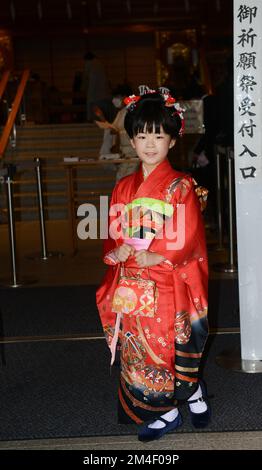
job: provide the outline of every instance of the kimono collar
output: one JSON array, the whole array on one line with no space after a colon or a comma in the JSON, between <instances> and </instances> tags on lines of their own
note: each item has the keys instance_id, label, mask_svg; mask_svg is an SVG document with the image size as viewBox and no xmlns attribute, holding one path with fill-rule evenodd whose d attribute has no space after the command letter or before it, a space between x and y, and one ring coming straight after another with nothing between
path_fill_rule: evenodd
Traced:
<instances>
[{"instance_id":1,"label":"kimono collar","mask_svg":"<svg viewBox=\"0 0 262 470\"><path fill-rule=\"evenodd\" d=\"M168 159L166 159L158 165L147 177L144 181L142 163L140 163L140 167L135 176L135 180L134 189L135 193L134 198L142 197L151 196L153 192L156 188L160 190L166 186L166 179L172 179L174 176L174 171L169 162Z\"/></svg>"}]
</instances>

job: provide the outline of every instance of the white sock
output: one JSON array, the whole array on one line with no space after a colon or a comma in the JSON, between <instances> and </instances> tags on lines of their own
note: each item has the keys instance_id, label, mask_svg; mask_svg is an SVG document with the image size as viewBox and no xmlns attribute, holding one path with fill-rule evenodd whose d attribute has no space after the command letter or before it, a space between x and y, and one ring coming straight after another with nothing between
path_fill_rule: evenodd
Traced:
<instances>
[{"instance_id":1,"label":"white sock","mask_svg":"<svg viewBox=\"0 0 262 470\"><path fill-rule=\"evenodd\" d=\"M202 391L200 386L199 384L197 391L187 400L189 403L189 407L192 412L197 414L205 412L207 409L207 405L206 405L205 401L199 401L195 403L190 404L191 399L192 400L195 400L202 397Z\"/></svg>"},{"instance_id":2,"label":"white sock","mask_svg":"<svg viewBox=\"0 0 262 470\"><path fill-rule=\"evenodd\" d=\"M166 421L171 422L175 420L175 419L178 415L178 408L174 408L160 417L164 418ZM148 426L149 428L158 429L164 428L166 426L165 423L159 420L157 420Z\"/></svg>"}]
</instances>

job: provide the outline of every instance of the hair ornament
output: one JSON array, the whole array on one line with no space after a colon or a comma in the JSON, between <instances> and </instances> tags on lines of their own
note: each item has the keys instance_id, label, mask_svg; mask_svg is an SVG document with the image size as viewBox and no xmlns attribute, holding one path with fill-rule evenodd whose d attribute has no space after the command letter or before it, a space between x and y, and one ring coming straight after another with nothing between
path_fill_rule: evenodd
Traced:
<instances>
[{"instance_id":1,"label":"hair ornament","mask_svg":"<svg viewBox=\"0 0 262 470\"><path fill-rule=\"evenodd\" d=\"M174 106L175 102L176 104L176 100L175 98L171 96L170 91L168 88L164 87L159 87L158 90L159 92L162 96L164 100L165 104L165 106L170 107Z\"/></svg>"},{"instance_id":2,"label":"hair ornament","mask_svg":"<svg viewBox=\"0 0 262 470\"><path fill-rule=\"evenodd\" d=\"M141 98L141 96L148 94L159 93L162 97L164 101L166 107L174 107L175 110L172 114L172 116L178 115L181 120L181 128L178 135L182 136L184 132L185 126L185 122L183 113L185 112L185 109L181 108L180 104L176 102L176 99L170 94L170 90L165 87L159 87L156 91L155 89L151 89L146 85L141 85L138 87L139 91L139 95L133 95L126 97L123 101L128 111L132 111L136 108L137 103Z\"/></svg>"},{"instance_id":3,"label":"hair ornament","mask_svg":"<svg viewBox=\"0 0 262 470\"><path fill-rule=\"evenodd\" d=\"M181 127L179 133L180 137L181 136L184 134L185 126L185 122L184 115L185 109L183 108L181 108L180 104L175 102L174 105L175 110L173 114L174 115L178 115L180 117L181 121Z\"/></svg>"},{"instance_id":4,"label":"hair ornament","mask_svg":"<svg viewBox=\"0 0 262 470\"><path fill-rule=\"evenodd\" d=\"M127 110L128 110L132 111L135 107L137 102L140 100L141 96L138 96L133 94L127 97L125 97L123 101L126 106Z\"/></svg>"},{"instance_id":5,"label":"hair ornament","mask_svg":"<svg viewBox=\"0 0 262 470\"><path fill-rule=\"evenodd\" d=\"M170 107L174 107L175 111L171 114L174 116L177 115L180 117L181 121L181 127L179 133L181 137L184 133L185 126L185 122L184 115L185 109L181 107L174 97L172 97L168 88L161 87L160 86L159 91L163 98L165 102L165 106Z\"/></svg>"},{"instance_id":6,"label":"hair ornament","mask_svg":"<svg viewBox=\"0 0 262 470\"><path fill-rule=\"evenodd\" d=\"M155 89L151 89L146 85L141 85L138 87L140 96L142 96L146 94L156 93L156 90Z\"/></svg>"}]
</instances>

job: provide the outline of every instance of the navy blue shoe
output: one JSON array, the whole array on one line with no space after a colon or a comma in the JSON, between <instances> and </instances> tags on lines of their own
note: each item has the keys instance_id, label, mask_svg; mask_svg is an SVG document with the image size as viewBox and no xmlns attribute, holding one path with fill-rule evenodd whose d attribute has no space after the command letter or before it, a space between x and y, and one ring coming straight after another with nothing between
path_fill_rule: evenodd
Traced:
<instances>
[{"instance_id":1,"label":"navy blue shoe","mask_svg":"<svg viewBox=\"0 0 262 470\"><path fill-rule=\"evenodd\" d=\"M202 397L199 398L194 400L189 400L187 401L190 414L190 418L192 423L195 428L202 428L206 427L209 423L211 418L211 409L210 404L208 400L208 397L206 387L203 381L201 380L200 379L199 384L201 388L202 393ZM205 402L207 409L205 412L201 413L194 413L190 408L189 404L192 403L196 403L198 402Z\"/></svg>"},{"instance_id":2,"label":"navy blue shoe","mask_svg":"<svg viewBox=\"0 0 262 470\"><path fill-rule=\"evenodd\" d=\"M160 438L167 433L171 431L173 431L182 425L182 418L180 412L179 414L179 411L177 416L174 420L170 422L166 420L162 417L157 418L153 420L145 422L140 428L138 434L138 440L146 442L159 439ZM161 421L166 425L162 428L151 428L148 426L158 420Z\"/></svg>"}]
</instances>

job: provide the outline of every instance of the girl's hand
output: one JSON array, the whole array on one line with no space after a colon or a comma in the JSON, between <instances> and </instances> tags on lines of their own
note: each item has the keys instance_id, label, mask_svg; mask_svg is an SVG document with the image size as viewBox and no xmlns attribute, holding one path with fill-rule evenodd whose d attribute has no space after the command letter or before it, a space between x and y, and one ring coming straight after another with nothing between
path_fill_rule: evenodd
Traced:
<instances>
[{"instance_id":1,"label":"girl's hand","mask_svg":"<svg viewBox=\"0 0 262 470\"><path fill-rule=\"evenodd\" d=\"M140 251L136 251L134 256L139 267L143 268L144 267L148 267L156 265L162 262L165 258L161 255L160 254L151 252L147 250L138 250Z\"/></svg>"},{"instance_id":2,"label":"girl's hand","mask_svg":"<svg viewBox=\"0 0 262 470\"><path fill-rule=\"evenodd\" d=\"M114 251L114 253L117 258L120 262L125 262L128 258L129 256L133 256L135 252L135 248L127 244L122 244L121 246L116 248Z\"/></svg>"}]
</instances>

